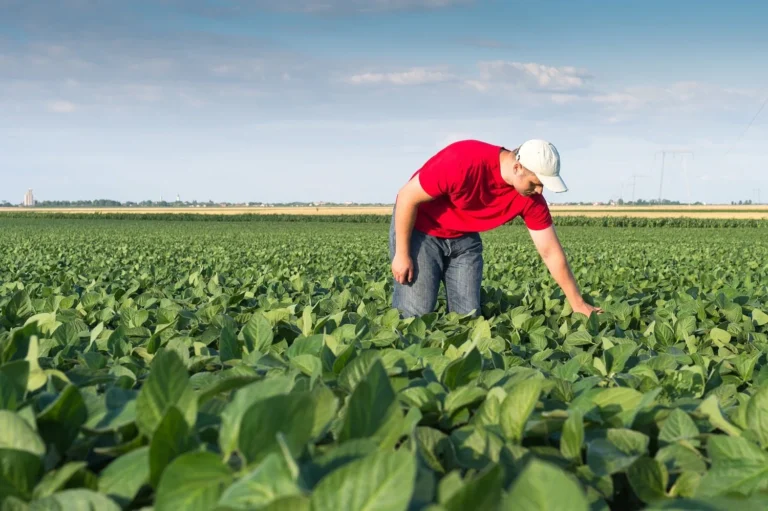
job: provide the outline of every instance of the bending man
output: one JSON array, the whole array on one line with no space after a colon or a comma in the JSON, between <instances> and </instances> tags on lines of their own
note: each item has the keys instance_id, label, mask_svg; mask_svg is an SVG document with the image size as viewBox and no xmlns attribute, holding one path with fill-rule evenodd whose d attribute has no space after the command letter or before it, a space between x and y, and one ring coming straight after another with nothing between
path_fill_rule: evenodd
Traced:
<instances>
[{"instance_id":1,"label":"bending man","mask_svg":"<svg viewBox=\"0 0 768 511\"><path fill-rule=\"evenodd\" d=\"M464 140L449 145L430 158L398 192L390 229L390 246L391 268L395 281L393 305L405 317L418 316L434 311L441 280L446 284L448 312L479 314L483 265L481 232L493 229L521 216L542 259L556 282L563 290L573 310L589 316L592 311L601 311L583 300L555 231L547 203L541 194L544 187L554 192L564 192L568 190L560 175L560 158L555 146L543 140L530 140L514 150L476 140Z\"/></svg>"}]
</instances>

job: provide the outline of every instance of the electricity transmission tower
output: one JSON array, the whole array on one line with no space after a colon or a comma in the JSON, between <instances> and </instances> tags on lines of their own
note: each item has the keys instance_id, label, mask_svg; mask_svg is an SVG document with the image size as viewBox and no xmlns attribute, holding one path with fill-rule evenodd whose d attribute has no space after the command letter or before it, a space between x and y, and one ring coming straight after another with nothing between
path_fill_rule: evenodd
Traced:
<instances>
[{"instance_id":1,"label":"electricity transmission tower","mask_svg":"<svg viewBox=\"0 0 768 511\"><path fill-rule=\"evenodd\" d=\"M664 150L655 152L655 160L660 152L662 156L662 164L661 168L659 189L658 202L660 205L662 202L663 182L666 156L669 154L675 157L680 154L683 159L683 170L684 172L689 204L690 202L690 189L688 181L685 155L691 155L692 159L694 154L690 151Z\"/></svg>"}]
</instances>

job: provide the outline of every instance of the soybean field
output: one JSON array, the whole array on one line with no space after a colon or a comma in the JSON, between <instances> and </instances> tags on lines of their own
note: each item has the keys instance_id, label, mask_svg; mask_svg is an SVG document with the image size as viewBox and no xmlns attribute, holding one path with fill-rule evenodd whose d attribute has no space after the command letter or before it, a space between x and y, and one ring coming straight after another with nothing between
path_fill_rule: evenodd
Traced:
<instances>
[{"instance_id":1,"label":"soybean field","mask_svg":"<svg viewBox=\"0 0 768 511\"><path fill-rule=\"evenodd\" d=\"M519 223L484 234L483 308L479 317L446 313L444 295L431 315L404 320L392 308L386 222L320 221L200 221L157 219L0 216L0 510L97 510L443 511L466 510L585 511L655 509L768 510L768 236L764 222L693 220L648 223L570 219L558 232L584 296L606 312L588 317L573 313Z\"/></svg>"}]
</instances>

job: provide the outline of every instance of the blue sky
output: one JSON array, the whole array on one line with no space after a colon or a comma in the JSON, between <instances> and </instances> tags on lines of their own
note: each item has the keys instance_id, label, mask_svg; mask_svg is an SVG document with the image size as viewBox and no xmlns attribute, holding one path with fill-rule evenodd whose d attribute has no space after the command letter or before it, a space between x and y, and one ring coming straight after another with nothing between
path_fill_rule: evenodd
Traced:
<instances>
[{"instance_id":1,"label":"blue sky","mask_svg":"<svg viewBox=\"0 0 768 511\"><path fill-rule=\"evenodd\" d=\"M391 202L399 187L435 152L454 140L472 137L512 148L530 138L547 138L559 148L568 194L545 194L550 202L605 200L632 196L632 175L637 176L636 197L655 198L658 194L661 149L693 151L684 166L681 157L666 160L664 198L719 203L760 198L768 202L768 107L746 128L768 95L768 30L768 4L744 1L552 1L530 2L490 0L131 0L0 0L0 199L17 203L30 186L39 199L90 199L143 200L175 197L205 201L328 201Z\"/></svg>"}]
</instances>

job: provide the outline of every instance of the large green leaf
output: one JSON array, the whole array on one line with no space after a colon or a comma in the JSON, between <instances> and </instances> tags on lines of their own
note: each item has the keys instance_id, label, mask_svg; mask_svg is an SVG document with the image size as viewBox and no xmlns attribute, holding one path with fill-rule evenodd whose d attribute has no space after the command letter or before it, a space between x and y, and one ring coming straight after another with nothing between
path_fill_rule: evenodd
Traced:
<instances>
[{"instance_id":1,"label":"large green leaf","mask_svg":"<svg viewBox=\"0 0 768 511\"><path fill-rule=\"evenodd\" d=\"M687 413L679 409L674 409L665 420L659 435L659 440L664 442L671 443L681 440L686 440L694 438L698 436L699 432L695 423Z\"/></svg>"},{"instance_id":2,"label":"large green leaf","mask_svg":"<svg viewBox=\"0 0 768 511\"><path fill-rule=\"evenodd\" d=\"M156 355L152 362L150 374L144 383L138 396L136 404L136 423L142 433L150 439L170 408L175 407L181 412L189 428L193 427L196 421L197 409L197 397L190 385L187 370L175 351L169 350L163 350Z\"/></svg>"},{"instance_id":3,"label":"large green leaf","mask_svg":"<svg viewBox=\"0 0 768 511\"><path fill-rule=\"evenodd\" d=\"M519 443L523 437L526 423L534 408L539 399L542 388L542 381L538 379L530 378L515 385L509 392L501 407L500 414L500 422L502 430L506 438L512 442Z\"/></svg>"},{"instance_id":4,"label":"large green leaf","mask_svg":"<svg viewBox=\"0 0 768 511\"><path fill-rule=\"evenodd\" d=\"M43 466L41 458L37 455L27 451L0 447L0 505L6 497L16 497L26 501L32 497L34 488L41 474Z\"/></svg>"},{"instance_id":5,"label":"large green leaf","mask_svg":"<svg viewBox=\"0 0 768 511\"><path fill-rule=\"evenodd\" d=\"M497 509L501 501L502 495L502 491L503 473L499 465L493 465L472 480L464 484L451 494L450 498L441 503L443 509L447 511L462 511L468 509Z\"/></svg>"},{"instance_id":6,"label":"large green leaf","mask_svg":"<svg viewBox=\"0 0 768 511\"><path fill-rule=\"evenodd\" d=\"M243 415L239 431L238 447L240 452L249 464L255 464L260 462L271 453L279 451L278 434L282 435L291 454L298 457L311 438L314 424L315 402L311 393L304 392L275 396L258 401L249 407Z\"/></svg>"},{"instance_id":7,"label":"large green leaf","mask_svg":"<svg viewBox=\"0 0 768 511\"><path fill-rule=\"evenodd\" d=\"M217 455L207 452L191 452L183 455L175 459L163 472L157 490L155 505L155 511L176 511L182 509L186 511L208 511L214 508L225 488L231 484L233 476L228 467L224 465Z\"/></svg>"},{"instance_id":8,"label":"large green leaf","mask_svg":"<svg viewBox=\"0 0 768 511\"><path fill-rule=\"evenodd\" d=\"M652 458L645 456L640 458L631 465L627 472L627 477L634 492L643 502L651 503L662 500L666 497L666 490L668 483L668 474L664 465Z\"/></svg>"},{"instance_id":9,"label":"large green leaf","mask_svg":"<svg viewBox=\"0 0 768 511\"><path fill-rule=\"evenodd\" d=\"M704 497L733 494L748 495L768 489L768 455L756 445L743 438L737 437L711 436L707 444L707 451L712 462L711 468L703 477L697 491L696 497Z\"/></svg>"},{"instance_id":10,"label":"large green leaf","mask_svg":"<svg viewBox=\"0 0 768 511\"><path fill-rule=\"evenodd\" d=\"M37 432L32 429L27 422L16 413L5 410L0 410L0 449L13 449L28 452L37 456L43 456L46 451L45 445Z\"/></svg>"},{"instance_id":11,"label":"large green leaf","mask_svg":"<svg viewBox=\"0 0 768 511\"><path fill-rule=\"evenodd\" d=\"M365 378L356 386L349 400L343 425L339 438L342 442L347 440L372 437L380 441L387 439L393 443L393 437L399 436L396 430L402 417L402 412L389 379L381 362L377 360L372 366Z\"/></svg>"},{"instance_id":12,"label":"large green leaf","mask_svg":"<svg viewBox=\"0 0 768 511\"><path fill-rule=\"evenodd\" d=\"M0 366L0 410L6 410L15 411L25 398L27 390L27 382L29 375L29 363L25 360L17 360Z\"/></svg>"},{"instance_id":13,"label":"large green leaf","mask_svg":"<svg viewBox=\"0 0 768 511\"><path fill-rule=\"evenodd\" d=\"M548 463L534 459L525 468L515 480L501 508L507 511L587 511L589 507L585 494L575 479L566 475L563 471Z\"/></svg>"},{"instance_id":14,"label":"large green leaf","mask_svg":"<svg viewBox=\"0 0 768 511\"><path fill-rule=\"evenodd\" d=\"M277 376L266 380L254 382L238 390L232 400L221 413L221 426L219 432L219 445L226 456L237 450L240 436L240 430L243 415L247 412L249 408L259 401L275 396L283 395L289 393L294 385L294 378L286 376Z\"/></svg>"},{"instance_id":15,"label":"large green leaf","mask_svg":"<svg viewBox=\"0 0 768 511\"><path fill-rule=\"evenodd\" d=\"M242 330L242 334L249 352L255 351L264 353L267 352L273 341L273 330L269 320L260 313L254 313Z\"/></svg>"},{"instance_id":16,"label":"large green leaf","mask_svg":"<svg viewBox=\"0 0 768 511\"><path fill-rule=\"evenodd\" d=\"M768 385L757 391L751 398L747 407L746 417L748 427L757 437L759 441L764 448L768 448Z\"/></svg>"},{"instance_id":17,"label":"large green leaf","mask_svg":"<svg viewBox=\"0 0 768 511\"><path fill-rule=\"evenodd\" d=\"M125 508L134 499L141 487L149 482L150 469L149 454L149 447L144 446L137 449L115 459L100 473L98 484L99 492L107 495Z\"/></svg>"},{"instance_id":18,"label":"large green leaf","mask_svg":"<svg viewBox=\"0 0 768 511\"><path fill-rule=\"evenodd\" d=\"M67 385L54 401L45 408L37 417L37 421L40 434L47 443L52 443L60 453L65 453L79 433L80 428L86 421L88 417L88 412L80 392L75 385Z\"/></svg>"},{"instance_id":19,"label":"large green leaf","mask_svg":"<svg viewBox=\"0 0 768 511\"><path fill-rule=\"evenodd\" d=\"M149 451L150 484L154 487L159 483L163 470L177 457L193 449L196 443L190 436L189 428L182 414L176 407L172 406L168 410L152 436Z\"/></svg>"},{"instance_id":20,"label":"large green leaf","mask_svg":"<svg viewBox=\"0 0 768 511\"><path fill-rule=\"evenodd\" d=\"M266 457L256 468L236 481L222 494L217 507L218 511L235 510L248 510L268 505L284 497L298 496L302 494L301 490L295 481L295 477L282 452L275 452Z\"/></svg>"},{"instance_id":21,"label":"large green leaf","mask_svg":"<svg viewBox=\"0 0 768 511\"><path fill-rule=\"evenodd\" d=\"M609 429L606 438L599 438L589 442L587 449L587 464L594 474L600 477L623 471L629 467L641 456L647 453L649 438L641 433L625 429Z\"/></svg>"},{"instance_id":22,"label":"large green leaf","mask_svg":"<svg viewBox=\"0 0 768 511\"><path fill-rule=\"evenodd\" d=\"M405 451L392 452L376 452L364 458L350 463L333 472L321 480L314 490L311 497L311 511L336 511L340 510L371 511L406 511L415 485L416 463L412 455Z\"/></svg>"}]
</instances>

